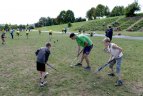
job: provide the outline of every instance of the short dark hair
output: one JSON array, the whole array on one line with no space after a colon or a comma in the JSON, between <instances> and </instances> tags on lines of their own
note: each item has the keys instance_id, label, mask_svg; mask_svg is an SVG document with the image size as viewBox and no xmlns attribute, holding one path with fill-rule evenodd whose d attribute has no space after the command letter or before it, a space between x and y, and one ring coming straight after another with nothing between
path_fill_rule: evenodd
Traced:
<instances>
[{"instance_id":1,"label":"short dark hair","mask_svg":"<svg viewBox=\"0 0 143 96\"><path fill-rule=\"evenodd\" d=\"M74 32L73 34L72 32L69 37L71 38L75 36Z\"/></svg>"},{"instance_id":2,"label":"short dark hair","mask_svg":"<svg viewBox=\"0 0 143 96\"><path fill-rule=\"evenodd\" d=\"M46 42L46 47L47 47L51 46L51 43L49 41L47 44Z\"/></svg>"}]
</instances>

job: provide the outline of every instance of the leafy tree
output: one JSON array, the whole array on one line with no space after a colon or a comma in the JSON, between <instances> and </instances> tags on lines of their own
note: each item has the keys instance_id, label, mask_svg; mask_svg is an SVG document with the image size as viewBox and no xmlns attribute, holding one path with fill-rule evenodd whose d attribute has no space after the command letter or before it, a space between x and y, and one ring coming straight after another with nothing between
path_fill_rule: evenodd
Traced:
<instances>
[{"instance_id":1,"label":"leafy tree","mask_svg":"<svg viewBox=\"0 0 143 96\"><path fill-rule=\"evenodd\" d=\"M68 27L72 27L72 25L69 21L68 26Z\"/></svg>"},{"instance_id":2,"label":"leafy tree","mask_svg":"<svg viewBox=\"0 0 143 96\"><path fill-rule=\"evenodd\" d=\"M75 22L79 22L86 21L86 19L81 17L78 18L77 19L76 17Z\"/></svg>"},{"instance_id":3,"label":"leafy tree","mask_svg":"<svg viewBox=\"0 0 143 96\"><path fill-rule=\"evenodd\" d=\"M110 15L110 11L108 6L105 6L104 13L105 16L109 16Z\"/></svg>"},{"instance_id":4,"label":"leafy tree","mask_svg":"<svg viewBox=\"0 0 143 96\"><path fill-rule=\"evenodd\" d=\"M47 22L47 18L43 17L42 16L39 20L39 24L43 26L46 26Z\"/></svg>"},{"instance_id":5,"label":"leafy tree","mask_svg":"<svg viewBox=\"0 0 143 96\"><path fill-rule=\"evenodd\" d=\"M95 12L95 13L97 17L101 17L105 16L105 6L101 4L100 4L98 5L97 6Z\"/></svg>"},{"instance_id":6,"label":"leafy tree","mask_svg":"<svg viewBox=\"0 0 143 96\"><path fill-rule=\"evenodd\" d=\"M4 30L9 31L10 30L10 26L7 24L5 24L4 29Z\"/></svg>"},{"instance_id":7,"label":"leafy tree","mask_svg":"<svg viewBox=\"0 0 143 96\"><path fill-rule=\"evenodd\" d=\"M69 10L67 10L65 17L65 23L71 22L72 24L75 20L75 19L73 11Z\"/></svg>"},{"instance_id":8,"label":"leafy tree","mask_svg":"<svg viewBox=\"0 0 143 96\"><path fill-rule=\"evenodd\" d=\"M87 11L86 16L88 19L89 20L97 19L96 18L96 10L93 6L91 9Z\"/></svg>"},{"instance_id":9,"label":"leafy tree","mask_svg":"<svg viewBox=\"0 0 143 96\"><path fill-rule=\"evenodd\" d=\"M140 7L138 3L136 2L133 3L129 5L125 8L125 13L126 17L130 17L135 16L135 12L140 10Z\"/></svg>"},{"instance_id":10,"label":"leafy tree","mask_svg":"<svg viewBox=\"0 0 143 96\"><path fill-rule=\"evenodd\" d=\"M66 11L62 10L64 11L61 11L57 18L59 24L63 24L65 21Z\"/></svg>"},{"instance_id":11,"label":"leafy tree","mask_svg":"<svg viewBox=\"0 0 143 96\"><path fill-rule=\"evenodd\" d=\"M18 27L16 24L15 25L11 25L12 30L13 29L17 29Z\"/></svg>"},{"instance_id":12,"label":"leafy tree","mask_svg":"<svg viewBox=\"0 0 143 96\"><path fill-rule=\"evenodd\" d=\"M119 16L124 15L124 7L122 6L115 6L112 10L110 16Z\"/></svg>"}]
</instances>

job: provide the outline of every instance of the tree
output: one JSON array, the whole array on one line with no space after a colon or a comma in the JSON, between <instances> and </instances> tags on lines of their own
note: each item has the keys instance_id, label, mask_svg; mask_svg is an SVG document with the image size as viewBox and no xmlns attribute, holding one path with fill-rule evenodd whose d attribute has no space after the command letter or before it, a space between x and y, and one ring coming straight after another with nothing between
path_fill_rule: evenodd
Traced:
<instances>
[{"instance_id":1,"label":"tree","mask_svg":"<svg viewBox=\"0 0 143 96\"><path fill-rule=\"evenodd\" d=\"M10 30L10 26L7 24L5 24L4 29L4 30L9 31Z\"/></svg>"},{"instance_id":2,"label":"tree","mask_svg":"<svg viewBox=\"0 0 143 96\"><path fill-rule=\"evenodd\" d=\"M0 25L0 31L4 30L4 27L6 26Z\"/></svg>"},{"instance_id":3,"label":"tree","mask_svg":"<svg viewBox=\"0 0 143 96\"><path fill-rule=\"evenodd\" d=\"M53 25L58 25L58 23L57 18L51 18L52 20Z\"/></svg>"},{"instance_id":4,"label":"tree","mask_svg":"<svg viewBox=\"0 0 143 96\"><path fill-rule=\"evenodd\" d=\"M138 3L136 2L133 3L129 5L125 8L125 13L126 17L130 17L135 16L135 12L140 10L140 7Z\"/></svg>"},{"instance_id":5,"label":"tree","mask_svg":"<svg viewBox=\"0 0 143 96\"><path fill-rule=\"evenodd\" d=\"M86 16L88 19L88 20L92 20L96 19L96 10L93 6L91 9L87 11Z\"/></svg>"},{"instance_id":6,"label":"tree","mask_svg":"<svg viewBox=\"0 0 143 96\"><path fill-rule=\"evenodd\" d=\"M75 19L73 11L69 10L67 10L65 17L65 23L71 22L72 24L75 20Z\"/></svg>"},{"instance_id":7,"label":"tree","mask_svg":"<svg viewBox=\"0 0 143 96\"><path fill-rule=\"evenodd\" d=\"M86 19L81 17L79 17L75 19L75 22L79 22L86 21Z\"/></svg>"},{"instance_id":8,"label":"tree","mask_svg":"<svg viewBox=\"0 0 143 96\"><path fill-rule=\"evenodd\" d=\"M110 11L108 6L106 6L104 10L104 14L105 16L109 16L110 15Z\"/></svg>"},{"instance_id":9,"label":"tree","mask_svg":"<svg viewBox=\"0 0 143 96\"><path fill-rule=\"evenodd\" d=\"M68 26L68 27L72 27L72 25L69 21Z\"/></svg>"},{"instance_id":10,"label":"tree","mask_svg":"<svg viewBox=\"0 0 143 96\"><path fill-rule=\"evenodd\" d=\"M112 10L110 16L119 16L124 15L124 7L122 6L115 6Z\"/></svg>"},{"instance_id":11,"label":"tree","mask_svg":"<svg viewBox=\"0 0 143 96\"><path fill-rule=\"evenodd\" d=\"M57 18L59 24L63 24L65 21L66 11L62 10L64 11L61 11L59 15L58 14Z\"/></svg>"},{"instance_id":12,"label":"tree","mask_svg":"<svg viewBox=\"0 0 143 96\"><path fill-rule=\"evenodd\" d=\"M12 30L13 29L17 29L18 27L16 24L15 25L11 25Z\"/></svg>"},{"instance_id":13,"label":"tree","mask_svg":"<svg viewBox=\"0 0 143 96\"><path fill-rule=\"evenodd\" d=\"M53 22L51 18L49 17L47 17L47 18L46 26L50 26L53 25Z\"/></svg>"},{"instance_id":14,"label":"tree","mask_svg":"<svg viewBox=\"0 0 143 96\"><path fill-rule=\"evenodd\" d=\"M105 9L106 7L104 5L100 4L98 5L97 6L95 12L95 13L97 17L101 17L105 16Z\"/></svg>"},{"instance_id":15,"label":"tree","mask_svg":"<svg viewBox=\"0 0 143 96\"><path fill-rule=\"evenodd\" d=\"M46 26L47 22L47 18L43 17L42 16L39 20L39 24L42 26Z\"/></svg>"}]
</instances>

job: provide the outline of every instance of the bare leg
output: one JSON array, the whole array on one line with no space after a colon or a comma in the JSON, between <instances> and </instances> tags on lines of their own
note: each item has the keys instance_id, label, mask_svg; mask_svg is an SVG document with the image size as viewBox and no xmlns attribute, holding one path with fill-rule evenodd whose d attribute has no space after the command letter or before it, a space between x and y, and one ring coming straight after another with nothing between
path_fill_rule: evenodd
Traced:
<instances>
[{"instance_id":1,"label":"bare leg","mask_svg":"<svg viewBox=\"0 0 143 96\"><path fill-rule=\"evenodd\" d=\"M88 67L89 65L90 67L89 63L89 60L88 55L84 54L85 59Z\"/></svg>"},{"instance_id":2,"label":"bare leg","mask_svg":"<svg viewBox=\"0 0 143 96\"><path fill-rule=\"evenodd\" d=\"M83 53L81 59L80 63L82 64L83 61L85 57L84 58L84 54Z\"/></svg>"},{"instance_id":3,"label":"bare leg","mask_svg":"<svg viewBox=\"0 0 143 96\"><path fill-rule=\"evenodd\" d=\"M42 76L41 81L41 82L45 82L44 81L45 72L41 72L41 78Z\"/></svg>"}]
</instances>

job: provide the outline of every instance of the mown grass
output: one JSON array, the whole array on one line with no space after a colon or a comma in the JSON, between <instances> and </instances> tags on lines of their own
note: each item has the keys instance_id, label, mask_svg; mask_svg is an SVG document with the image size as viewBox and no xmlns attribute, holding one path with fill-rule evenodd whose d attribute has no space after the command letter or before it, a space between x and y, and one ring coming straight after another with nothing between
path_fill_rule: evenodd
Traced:
<instances>
[{"instance_id":1,"label":"mown grass","mask_svg":"<svg viewBox=\"0 0 143 96\"><path fill-rule=\"evenodd\" d=\"M127 28L133 24L138 20L142 18L142 16L137 16L133 17L126 17L122 18L118 21L120 29L122 30L126 30ZM138 28L138 30L139 30L139 29Z\"/></svg>"},{"instance_id":2,"label":"mown grass","mask_svg":"<svg viewBox=\"0 0 143 96\"><path fill-rule=\"evenodd\" d=\"M83 68L72 68L68 65L72 62L76 55L76 42L69 39L68 35L62 34L53 34L52 40L52 44L51 55L49 59L49 63L54 64L52 65L60 71L57 72L47 67L47 71L50 73L47 79L48 85L42 88L39 87L38 82L39 81L38 77L38 73L36 70L35 58L36 58L34 53L36 49L43 46L48 40L48 33L43 33L40 35L36 32L31 32L29 39L26 39L25 33L23 32L19 39L16 36L14 40L9 39L9 35L7 32L6 45L0 45L0 84L0 96L143 96L143 78L142 74L143 72L142 68L143 68L142 60L143 55L142 51L143 47L142 45L143 41L137 40L113 39L113 41L123 48L124 57L122 67L122 76L124 81L124 85L120 87L115 87L114 84L117 79L116 77L111 78L107 76L108 68L104 70L97 75L93 74L94 71L108 60L108 54L104 53L103 50L102 37L92 37L93 43L94 41L94 46L92 51L90 55L90 59L92 68L91 72L84 71ZM83 66L86 66L85 61Z\"/></svg>"}]
</instances>

